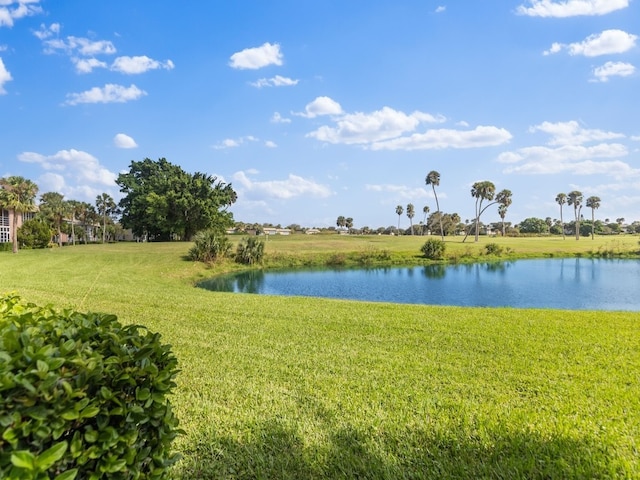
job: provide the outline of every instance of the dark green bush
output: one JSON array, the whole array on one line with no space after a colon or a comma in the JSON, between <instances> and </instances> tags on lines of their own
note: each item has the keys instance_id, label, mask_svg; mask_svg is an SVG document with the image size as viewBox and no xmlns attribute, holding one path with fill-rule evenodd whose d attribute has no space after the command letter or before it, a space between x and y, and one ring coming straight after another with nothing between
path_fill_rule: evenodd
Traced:
<instances>
[{"instance_id":1,"label":"dark green bush","mask_svg":"<svg viewBox=\"0 0 640 480\"><path fill-rule=\"evenodd\" d=\"M41 307L24 302L16 295L0 296L0 432L0 479L158 479L169 478L168 468L177 460L177 455L171 452L171 443L180 432L167 396L175 385L177 362L168 345L161 344L159 335L135 325L121 326L114 315L55 311L50 307Z\"/></svg>"},{"instance_id":2,"label":"dark green bush","mask_svg":"<svg viewBox=\"0 0 640 480\"><path fill-rule=\"evenodd\" d=\"M254 237L248 237L240 242L237 247L235 258L236 262L249 265L257 263L262 263L264 256L265 242Z\"/></svg>"},{"instance_id":3,"label":"dark green bush","mask_svg":"<svg viewBox=\"0 0 640 480\"><path fill-rule=\"evenodd\" d=\"M224 231L217 229L209 229L197 233L195 237L195 244L190 250L188 256L190 260L200 261L209 263L227 257L231 250L231 243Z\"/></svg>"},{"instance_id":4,"label":"dark green bush","mask_svg":"<svg viewBox=\"0 0 640 480\"><path fill-rule=\"evenodd\" d=\"M47 248L51 242L52 232L51 228L44 223L36 219L32 219L25 222L18 230L18 241L21 247L25 249L43 248Z\"/></svg>"},{"instance_id":5,"label":"dark green bush","mask_svg":"<svg viewBox=\"0 0 640 480\"><path fill-rule=\"evenodd\" d=\"M443 259L446 248L445 242L439 239L434 238L430 238L425 242L421 248L421 252L423 253L425 257L429 259L434 260Z\"/></svg>"},{"instance_id":6,"label":"dark green bush","mask_svg":"<svg viewBox=\"0 0 640 480\"><path fill-rule=\"evenodd\" d=\"M504 251L502 246L501 246L496 243L489 243L485 245L485 251L487 255L493 255L500 256L503 252Z\"/></svg>"}]
</instances>

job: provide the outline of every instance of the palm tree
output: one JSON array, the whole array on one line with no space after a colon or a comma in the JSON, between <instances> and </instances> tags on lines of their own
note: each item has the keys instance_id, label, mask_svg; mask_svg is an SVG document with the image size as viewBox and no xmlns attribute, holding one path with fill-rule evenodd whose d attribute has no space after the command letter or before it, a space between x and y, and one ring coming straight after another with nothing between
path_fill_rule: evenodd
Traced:
<instances>
[{"instance_id":1,"label":"palm tree","mask_svg":"<svg viewBox=\"0 0 640 480\"><path fill-rule=\"evenodd\" d=\"M59 247L62 247L62 235L61 228L64 221L70 212L69 209L69 205L64 201L64 197L62 194L55 192L48 192L41 195L40 200L40 211L54 227L57 234L57 242Z\"/></svg>"},{"instance_id":2,"label":"palm tree","mask_svg":"<svg viewBox=\"0 0 640 480\"><path fill-rule=\"evenodd\" d=\"M111 215L117 212L117 206L115 202L111 196L106 193L102 193L96 197L96 207L100 216L101 216L103 220L102 239L102 243L105 243L106 239L106 226L107 218Z\"/></svg>"},{"instance_id":3,"label":"palm tree","mask_svg":"<svg viewBox=\"0 0 640 480\"><path fill-rule=\"evenodd\" d=\"M345 220L345 226L348 230L350 232L353 227L354 223L354 221L352 217L347 217Z\"/></svg>"},{"instance_id":4,"label":"palm tree","mask_svg":"<svg viewBox=\"0 0 640 480\"><path fill-rule=\"evenodd\" d=\"M414 234L412 220L414 218L415 214L415 209L413 204L409 203L407 206L406 210L406 214L410 221L411 235L413 235Z\"/></svg>"},{"instance_id":5,"label":"palm tree","mask_svg":"<svg viewBox=\"0 0 640 480\"><path fill-rule=\"evenodd\" d=\"M431 185L434 195L436 203L437 212L440 212L439 203L437 195L435 190L435 186L439 186L440 182L440 176L439 172L435 171L430 171L427 175L425 179L426 185ZM441 239L444 240L444 233L442 221L442 215L440 215L440 221Z\"/></svg>"},{"instance_id":6,"label":"palm tree","mask_svg":"<svg viewBox=\"0 0 640 480\"><path fill-rule=\"evenodd\" d=\"M586 205L587 207L592 209L592 221L591 230L592 240L594 239L595 219L594 217L595 213L595 209L599 209L601 200L598 196L589 196L586 201Z\"/></svg>"},{"instance_id":7,"label":"palm tree","mask_svg":"<svg viewBox=\"0 0 640 480\"><path fill-rule=\"evenodd\" d=\"M559 204L560 208L560 220L562 228L563 241L565 238L565 234L563 218L563 205L567 203L567 195L563 193L560 193L556 196L555 201Z\"/></svg>"},{"instance_id":8,"label":"palm tree","mask_svg":"<svg viewBox=\"0 0 640 480\"><path fill-rule=\"evenodd\" d=\"M27 212L33 212L37 210L34 200L38 191L38 186L30 180L20 176L11 176L4 178L0 178L0 206L13 211L13 217L11 233L12 239L13 253L18 253L18 248L17 231L18 227L17 223L18 215Z\"/></svg>"},{"instance_id":9,"label":"palm tree","mask_svg":"<svg viewBox=\"0 0 640 480\"><path fill-rule=\"evenodd\" d=\"M574 209L575 223L575 228L576 240L579 240L580 230L580 213L582 205L583 196L581 192L576 190L569 193L567 197L567 205L573 205Z\"/></svg>"},{"instance_id":10,"label":"palm tree","mask_svg":"<svg viewBox=\"0 0 640 480\"><path fill-rule=\"evenodd\" d=\"M504 205L501 204L498 208L498 213L502 221L502 235L504 238L505 234L505 224L504 220L507 212L508 206Z\"/></svg>"},{"instance_id":11,"label":"palm tree","mask_svg":"<svg viewBox=\"0 0 640 480\"><path fill-rule=\"evenodd\" d=\"M482 211L482 202L485 200L489 201L493 200L495 193L495 185L489 181L483 181L474 183L471 190L471 195L476 198L475 209L476 216L475 219L475 242L479 242L479 221Z\"/></svg>"},{"instance_id":12,"label":"palm tree","mask_svg":"<svg viewBox=\"0 0 640 480\"><path fill-rule=\"evenodd\" d=\"M76 239L75 224L77 220L82 214L84 209L83 202L75 200L68 200L67 203L69 207L69 213L71 217L71 230L72 244L75 245Z\"/></svg>"},{"instance_id":13,"label":"palm tree","mask_svg":"<svg viewBox=\"0 0 640 480\"><path fill-rule=\"evenodd\" d=\"M402 214L404 211L403 207L401 205L397 205L395 211L398 216L398 234L400 234L400 218Z\"/></svg>"},{"instance_id":14,"label":"palm tree","mask_svg":"<svg viewBox=\"0 0 640 480\"><path fill-rule=\"evenodd\" d=\"M339 228L344 228L346 224L346 220L344 216L339 216L337 217L336 226Z\"/></svg>"},{"instance_id":15,"label":"palm tree","mask_svg":"<svg viewBox=\"0 0 640 480\"><path fill-rule=\"evenodd\" d=\"M423 209L424 218L423 223L422 235L424 235L424 231L427 224L427 216L430 210L429 206L424 206Z\"/></svg>"}]
</instances>

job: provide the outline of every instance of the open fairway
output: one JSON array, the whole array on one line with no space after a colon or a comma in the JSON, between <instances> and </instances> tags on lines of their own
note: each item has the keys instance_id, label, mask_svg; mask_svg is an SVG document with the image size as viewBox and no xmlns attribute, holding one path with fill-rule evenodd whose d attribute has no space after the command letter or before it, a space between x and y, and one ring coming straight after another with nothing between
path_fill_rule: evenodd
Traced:
<instances>
[{"instance_id":1,"label":"open fairway","mask_svg":"<svg viewBox=\"0 0 640 480\"><path fill-rule=\"evenodd\" d=\"M0 254L0 292L17 291L26 301L116 314L123 323L138 323L162 334L179 359L181 371L172 401L185 433L174 446L184 455L174 472L174 478L434 478L640 478L640 313L439 307L219 293L194 288L194 282L234 266L209 267L184 260L190 243L144 244L124 243ZM266 250L272 264L309 264L340 254L352 259L378 257L400 263L422 262L418 252L426 237L298 236L269 238ZM492 241L512 250L516 256L549 256L638 251L638 236L573 240L553 238L483 239L478 243L447 240L447 250L469 258L479 257L485 244Z\"/></svg>"}]
</instances>

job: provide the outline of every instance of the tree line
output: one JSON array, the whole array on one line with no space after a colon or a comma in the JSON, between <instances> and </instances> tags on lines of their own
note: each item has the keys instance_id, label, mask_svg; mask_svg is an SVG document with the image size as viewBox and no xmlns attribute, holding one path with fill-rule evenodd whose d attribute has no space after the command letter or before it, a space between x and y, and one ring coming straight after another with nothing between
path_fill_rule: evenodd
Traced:
<instances>
[{"instance_id":1,"label":"tree line","mask_svg":"<svg viewBox=\"0 0 640 480\"><path fill-rule=\"evenodd\" d=\"M114 235L116 228L130 229L136 237L151 240L169 240L174 239L190 241L197 232L211 228L223 229L233 224L233 215L226 209L236 201L237 196L231 185L217 180L217 177L198 172L191 174L162 158L156 161L147 158L140 162L132 161L128 172L119 174L116 183L124 195L118 204L107 192L97 196L94 205L71 199L67 200L59 192L46 192L41 195L36 205L38 186L32 181L20 176L11 176L0 179L0 208L14 212L11 228L12 250L17 253L20 243L26 246L47 246L54 236L61 247L63 232L69 235L74 245L77 237L87 242L87 227L91 230L100 230L103 244L107 240L109 232ZM18 229L18 216L33 212L33 218L25 221Z\"/></svg>"}]
</instances>

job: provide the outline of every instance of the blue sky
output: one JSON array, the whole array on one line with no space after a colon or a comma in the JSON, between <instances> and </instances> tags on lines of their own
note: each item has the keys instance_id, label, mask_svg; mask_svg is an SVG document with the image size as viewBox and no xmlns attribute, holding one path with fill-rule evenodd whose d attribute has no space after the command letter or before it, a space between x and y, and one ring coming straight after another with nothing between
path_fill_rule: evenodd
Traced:
<instances>
[{"instance_id":1,"label":"blue sky","mask_svg":"<svg viewBox=\"0 0 640 480\"><path fill-rule=\"evenodd\" d=\"M506 219L515 223L530 216L559 218L555 194L576 189L603 199L596 218L640 220L640 2L636 0L501 0L483 1L259 0L170 2L166 1L0 0L0 176L22 175L38 183L41 192L58 191L67 198L93 202L102 191L121 198L114 179L134 161L164 157L190 172L205 172L233 185L239 201L231 208L237 221L324 227L335 225L338 216L352 217L356 227L397 225L396 205L414 204L420 222L424 205L436 210L433 194L423 179L431 169L442 174L438 194L441 210L471 219L475 206L469 190L475 181L489 180L514 193ZM487 210L483 221L499 221L497 209ZM401 225L408 228L409 220L403 215Z\"/></svg>"}]
</instances>

